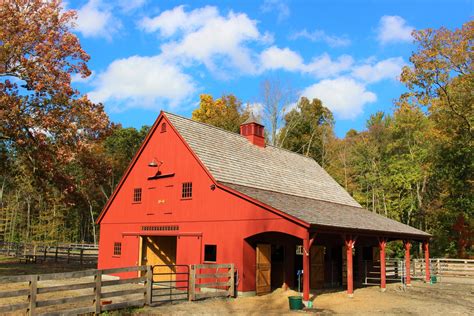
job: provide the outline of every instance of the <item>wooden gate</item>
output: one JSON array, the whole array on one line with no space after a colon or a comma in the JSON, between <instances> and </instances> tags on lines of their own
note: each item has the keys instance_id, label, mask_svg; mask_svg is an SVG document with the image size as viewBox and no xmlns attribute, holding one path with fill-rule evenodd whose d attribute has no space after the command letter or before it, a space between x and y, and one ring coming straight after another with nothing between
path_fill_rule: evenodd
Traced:
<instances>
[{"instance_id":1,"label":"wooden gate","mask_svg":"<svg viewBox=\"0 0 474 316\"><path fill-rule=\"evenodd\" d=\"M267 294L271 292L271 244L258 244L256 250L256 294L259 295Z\"/></svg>"}]
</instances>

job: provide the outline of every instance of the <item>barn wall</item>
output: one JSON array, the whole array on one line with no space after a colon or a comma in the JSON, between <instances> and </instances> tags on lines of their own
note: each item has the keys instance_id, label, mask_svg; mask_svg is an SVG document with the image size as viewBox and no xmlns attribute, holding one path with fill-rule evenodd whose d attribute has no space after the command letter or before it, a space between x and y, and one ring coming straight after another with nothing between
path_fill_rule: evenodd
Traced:
<instances>
[{"instance_id":1,"label":"barn wall","mask_svg":"<svg viewBox=\"0 0 474 316\"><path fill-rule=\"evenodd\" d=\"M217 245L217 263L235 263L241 279L239 291L255 290L255 251L244 242L245 238L262 232L271 231L282 232L304 238L307 233L306 229L252 203L219 188L211 189L213 182L184 143L167 122L166 132L161 133L161 124L166 122L162 118L152 136L101 221L99 263L99 269L126 266L139 265L139 235L175 234L179 236L177 242L177 264L191 264L202 263L204 259L204 244ZM163 162L160 171L164 174L175 173L173 177L154 180L147 180L158 170L147 166L153 160ZM193 182L193 199L181 199L182 182ZM143 231L141 226L180 226L177 231ZM142 203L133 203L133 188L142 188ZM122 242L122 256L113 256L113 242Z\"/></svg>"}]
</instances>

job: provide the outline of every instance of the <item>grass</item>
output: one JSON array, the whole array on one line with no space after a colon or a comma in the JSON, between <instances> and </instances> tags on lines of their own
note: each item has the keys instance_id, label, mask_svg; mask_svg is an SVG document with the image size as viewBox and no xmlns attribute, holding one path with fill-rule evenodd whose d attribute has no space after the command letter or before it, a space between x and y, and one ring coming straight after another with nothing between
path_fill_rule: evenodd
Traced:
<instances>
[{"instance_id":1,"label":"grass","mask_svg":"<svg viewBox=\"0 0 474 316\"><path fill-rule=\"evenodd\" d=\"M69 264L65 262L61 262L55 263L56 262L36 263L20 263L18 258L4 256L0 254L0 276L24 275L33 274L43 274L48 273L67 272L81 270L92 269L97 267L94 265L89 265Z\"/></svg>"}]
</instances>

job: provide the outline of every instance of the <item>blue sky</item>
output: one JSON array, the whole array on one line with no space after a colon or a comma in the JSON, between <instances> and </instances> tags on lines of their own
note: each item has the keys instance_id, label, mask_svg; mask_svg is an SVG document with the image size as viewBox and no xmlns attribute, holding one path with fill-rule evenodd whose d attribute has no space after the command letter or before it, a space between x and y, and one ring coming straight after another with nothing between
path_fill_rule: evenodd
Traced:
<instances>
[{"instance_id":1,"label":"blue sky","mask_svg":"<svg viewBox=\"0 0 474 316\"><path fill-rule=\"evenodd\" d=\"M335 114L337 135L342 137L351 128L361 131L372 112L393 110L393 101L406 89L396 80L402 66L409 63L409 57L415 49L410 34L413 29L446 27L451 29L458 28L474 16L474 0L465 0L335 1L324 0L312 1L281 0L205 1L180 2L176 1L130 0L109 1L105 0L71 1L65 2L66 8L79 11L75 31L80 38L83 47L91 56L89 66L93 73L88 79L73 77L73 84L94 101L104 103L107 112L113 121L138 128L145 124L151 125L161 109L189 117L199 101L199 94L208 93L216 97L232 92L259 114L262 110L261 82L266 79L278 80L293 91L296 96L319 97Z\"/></svg>"}]
</instances>

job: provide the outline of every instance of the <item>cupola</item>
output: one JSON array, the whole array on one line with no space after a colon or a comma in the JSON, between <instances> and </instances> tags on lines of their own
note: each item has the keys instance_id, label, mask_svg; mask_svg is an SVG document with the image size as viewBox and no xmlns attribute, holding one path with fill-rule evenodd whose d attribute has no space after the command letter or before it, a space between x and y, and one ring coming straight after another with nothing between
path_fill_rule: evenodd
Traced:
<instances>
[{"instance_id":1,"label":"cupola","mask_svg":"<svg viewBox=\"0 0 474 316\"><path fill-rule=\"evenodd\" d=\"M251 111L248 118L248 119L240 125L240 134L245 137L253 144L261 147L265 147L264 127L255 117Z\"/></svg>"}]
</instances>

